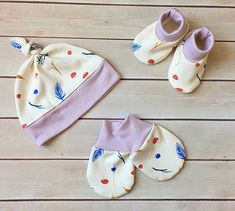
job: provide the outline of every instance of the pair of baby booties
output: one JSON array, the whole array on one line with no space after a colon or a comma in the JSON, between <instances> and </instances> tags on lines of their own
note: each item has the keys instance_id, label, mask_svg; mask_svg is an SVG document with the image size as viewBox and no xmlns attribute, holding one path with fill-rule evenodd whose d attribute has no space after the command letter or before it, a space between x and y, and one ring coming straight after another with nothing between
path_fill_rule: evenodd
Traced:
<instances>
[{"instance_id":1,"label":"pair of baby booties","mask_svg":"<svg viewBox=\"0 0 235 211\"><path fill-rule=\"evenodd\" d=\"M120 79L120 75L113 69L109 63L99 56L92 52L66 44L52 44L43 49L38 45L21 38L13 38L10 44L29 58L22 64L16 77L15 90L15 97L17 112L22 127L39 146L43 144L64 130L82 116L102 98ZM153 179L161 181L170 179L180 171L186 158L185 152L182 142L166 129L158 125L147 123L128 113L124 120L116 121L104 121L96 145L92 148L87 170L87 178L90 185L98 194L110 198L116 198L130 191L134 183L135 167ZM158 21L152 24L142 31L135 39L132 48L137 59L143 63L152 65L162 61L176 48L175 54L169 69L169 81L176 90L185 93L193 91L200 83L206 64L208 54L213 46L214 40L213 34L206 28L196 30L186 35L189 27L187 21L177 9L169 9L162 13ZM170 32L166 30L170 22L177 24L177 28Z\"/></svg>"},{"instance_id":2,"label":"pair of baby booties","mask_svg":"<svg viewBox=\"0 0 235 211\"><path fill-rule=\"evenodd\" d=\"M136 37L132 46L132 49L137 59L143 63L151 65L156 64L162 61L175 49L175 52L168 71L168 79L172 87L177 91L183 93L189 93L196 89L199 85L206 67L208 55L214 44L214 37L211 31L204 27L192 31L188 33L189 25L185 17L176 9L169 9L162 13L157 21L147 27L140 33ZM169 32L172 28L176 29L170 33Z\"/></svg>"}]
</instances>

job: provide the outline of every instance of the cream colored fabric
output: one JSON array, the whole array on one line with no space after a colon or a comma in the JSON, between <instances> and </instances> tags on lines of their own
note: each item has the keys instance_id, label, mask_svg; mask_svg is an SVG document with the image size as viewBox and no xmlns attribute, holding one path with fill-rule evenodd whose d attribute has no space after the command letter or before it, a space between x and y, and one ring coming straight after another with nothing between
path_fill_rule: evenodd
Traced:
<instances>
[{"instance_id":1,"label":"cream colored fabric","mask_svg":"<svg viewBox=\"0 0 235 211\"><path fill-rule=\"evenodd\" d=\"M171 52L172 50L176 48L176 47L179 42L183 37L177 40L172 42L168 42L162 41L158 38L155 32L156 24L157 26L157 21L152 24L146 27L143 31L138 34L134 40L132 47L134 54L139 61L145 64L150 64L150 65L158 63L165 59Z\"/></svg>"},{"instance_id":2,"label":"cream colored fabric","mask_svg":"<svg viewBox=\"0 0 235 211\"><path fill-rule=\"evenodd\" d=\"M29 57L20 68L16 77L15 90L15 98L17 111L22 127L28 126L52 109L58 105L86 80L93 74L97 67L101 64L103 60L101 57L94 54L85 49L66 44L52 44L42 49L37 45L31 42L27 43L25 39L21 38L10 39L12 46L22 51L23 54Z\"/></svg>"},{"instance_id":3,"label":"cream colored fabric","mask_svg":"<svg viewBox=\"0 0 235 211\"><path fill-rule=\"evenodd\" d=\"M134 167L129 157L129 153L121 153L117 151L107 151L102 149L98 149L93 146L90 156L87 171L87 177L90 187L96 192L100 195L109 198L116 198L121 196L127 193L131 190L134 183Z\"/></svg>"},{"instance_id":4,"label":"cream colored fabric","mask_svg":"<svg viewBox=\"0 0 235 211\"><path fill-rule=\"evenodd\" d=\"M180 170L183 166L184 162L186 158L184 149L181 141L174 135L164 128L158 125L154 125L150 133L138 151L131 155L131 159L134 165L140 170L147 175L153 179L161 181L170 179L176 175Z\"/></svg>"},{"instance_id":5,"label":"cream colored fabric","mask_svg":"<svg viewBox=\"0 0 235 211\"><path fill-rule=\"evenodd\" d=\"M186 58L183 53L182 50L184 42L181 42L178 46L176 50L172 61L169 68L168 74L168 78L171 85L176 91L184 93L189 93L196 89L200 84L201 79L202 81L203 73L204 73L207 61L208 55L199 61L193 63Z\"/></svg>"}]
</instances>

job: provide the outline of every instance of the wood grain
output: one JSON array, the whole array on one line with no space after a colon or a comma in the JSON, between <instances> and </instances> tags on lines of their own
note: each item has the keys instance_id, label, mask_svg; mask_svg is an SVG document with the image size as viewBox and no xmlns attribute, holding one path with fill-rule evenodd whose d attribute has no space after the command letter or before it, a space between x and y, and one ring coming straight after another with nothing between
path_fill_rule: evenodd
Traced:
<instances>
[{"instance_id":1,"label":"wood grain","mask_svg":"<svg viewBox=\"0 0 235 211\"><path fill-rule=\"evenodd\" d=\"M235 202L233 201L172 201L88 201L90 202L84 201L55 201L57 202L51 201L31 201L29 202L0 202L0 209L12 211L40 211L51 210L82 211L95 211L99 210L106 211L118 209L123 210L148 211L152 211L154 207L162 211L177 211L175 210L186 211L192 210L197 211L203 211L205 210L210 211L233 210L235 206Z\"/></svg>"},{"instance_id":2,"label":"wood grain","mask_svg":"<svg viewBox=\"0 0 235 211\"><path fill-rule=\"evenodd\" d=\"M88 49L106 58L124 78L129 79L167 79L168 69L172 59L173 53L164 61L156 65L150 66L141 64L135 57L132 52L130 46L131 48L132 41L124 40L99 40L79 39L75 39L41 38L29 38L29 39L43 46L53 43L60 42L65 43L69 43L76 46L80 46ZM217 42L209 57L206 71L203 78L206 80L235 80L235 73L234 69L235 63L234 56L235 58L235 43L227 42ZM9 38L0 38L0 45L2 49L0 53L0 66L1 64L0 76L16 76L19 66L27 59L22 54L9 46ZM11 61L14 57L14 62Z\"/></svg>"},{"instance_id":3,"label":"wood grain","mask_svg":"<svg viewBox=\"0 0 235 211\"><path fill-rule=\"evenodd\" d=\"M2 119L0 122L0 159L84 159L88 159L91 148L95 143L102 124L102 120L81 120L77 122L61 134L47 143L47 144L40 147L35 144L25 133L20 127L18 120L14 119ZM187 152L187 159L210 159L214 160L218 159L223 160L228 160L235 159L234 151L235 147L234 139L235 135L234 126L235 128L235 122L225 121L150 121L148 122L158 123L166 128L182 139ZM10 133L9 131L15 131Z\"/></svg>"},{"instance_id":4,"label":"wood grain","mask_svg":"<svg viewBox=\"0 0 235 211\"><path fill-rule=\"evenodd\" d=\"M235 119L235 112L234 108L235 102L235 82L203 82L199 88L190 94L181 94L175 91L170 85L168 81L128 81L124 80L119 82L117 86L100 102L83 117L90 118L120 118L127 112L135 114L141 118L150 118L154 119L159 118L167 118L180 119L184 118L189 119ZM16 114L14 100L14 79L0 79L0 98L2 101L0 113L0 117L16 117Z\"/></svg>"},{"instance_id":5,"label":"wood grain","mask_svg":"<svg viewBox=\"0 0 235 211\"><path fill-rule=\"evenodd\" d=\"M86 175L87 161L0 161L0 168L5 170L0 172L0 199L87 199L104 199L90 189L86 179ZM165 182L160 182L154 181L138 171L134 188L129 194L125 195L122 199L208 199L235 199L234 191L235 186L234 179L235 175L235 171L230 170L235 168L235 162L225 162L227 161L211 162L187 161L183 170L172 180Z\"/></svg>"},{"instance_id":6,"label":"wood grain","mask_svg":"<svg viewBox=\"0 0 235 211\"><path fill-rule=\"evenodd\" d=\"M160 6L164 5L169 6L169 5L176 6L211 6L209 7L218 6L231 7L235 6L235 4L233 0L200 0L196 1L182 0L163 0L165 1L157 0L150 0L146 1L138 0L18 0L18 2L44 2L49 3L47 2L58 3L63 3L84 4L111 4L132 5L147 5ZM0 2L15 2L15 0L1 0Z\"/></svg>"},{"instance_id":7,"label":"wood grain","mask_svg":"<svg viewBox=\"0 0 235 211\"><path fill-rule=\"evenodd\" d=\"M235 170L235 143L234 139L235 135L235 73L234 69L235 63L235 19L234 12L235 2L231 0L209 0L201 1L179 0L151 0L145 1L135 0L0 0L0 44L1 48L0 55L0 147L0 210L59 210L74 210L78 211L119 209L140 211L145 210L201 210L235 210ZM51 43L64 42L86 48L106 58L122 76L122 81L98 104L80 120L63 133L50 141L46 145L39 147L28 137L20 127L16 114L14 100L14 77L19 67L26 58L20 53L9 47L9 40L10 36L26 36L31 40L44 46ZM130 112L151 122L158 123L167 128L181 138L187 151L187 160L182 172L173 179L166 182L156 182L137 171L135 188L130 193L116 201L109 201L101 197L89 188L86 177L87 160L92 146L96 141L101 125L102 120L108 118L123 118L126 112ZM130 49L133 38L145 27L156 20L163 9L177 6L188 19L192 29L204 26L209 27L214 33L216 40L215 46L210 55L202 85L192 94L185 95L177 93L171 88L167 80L167 72L172 56L171 54L164 62L154 66L146 66L137 61Z\"/></svg>"},{"instance_id":8,"label":"wood grain","mask_svg":"<svg viewBox=\"0 0 235 211\"><path fill-rule=\"evenodd\" d=\"M0 31L0 36L24 36L57 37L68 37L101 38L113 38L132 39L145 27L155 21L156 19L165 8L153 7L138 7L128 6L122 7L118 6L90 5L51 4L10 3L1 2L0 5L1 14L0 12L0 27L5 29ZM235 41L234 30L235 24L234 13L233 8L180 8L183 14L188 18L191 28L197 28L203 26L209 27L213 32L217 40L226 40ZM208 18L208 13L211 16Z\"/></svg>"}]
</instances>

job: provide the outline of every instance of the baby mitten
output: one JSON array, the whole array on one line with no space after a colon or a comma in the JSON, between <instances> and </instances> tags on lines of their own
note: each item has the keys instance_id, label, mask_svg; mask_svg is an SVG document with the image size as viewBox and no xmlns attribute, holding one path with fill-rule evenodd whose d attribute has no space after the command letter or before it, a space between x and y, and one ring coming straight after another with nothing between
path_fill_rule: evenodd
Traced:
<instances>
[{"instance_id":1,"label":"baby mitten","mask_svg":"<svg viewBox=\"0 0 235 211\"><path fill-rule=\"evenodd\" d=\"M181 141L174 135L164 128L158 125L153 125L153 126L148 136L138 150L131 155L132 162L135 166L144 173L153 179L160 180L158 181L166 180L170 179L178 173L182 167L186 158L184 148Z\"/></svg>"},{"instance_id":2,"label":"baby mitten","mask_svg":"<svg viewBox=\"0 0 235 211\"><path fill-rule=\"evenodd\" d=\"M121 196L127 193L131 190L134 183L135 169L130 157L130 153L135 151L138 149L139 145L147 136L152 127L152 125L139 120L129 114L124 120L116 121L111 121L105 120L104 122L97 141L95 145L92 149L88 164L87 173L87 177L90 187L96 192L101 195L105 197L112 198L116 198Z\"/></svg>"},{"instance_id":3,"label":"baby mitten","mask_svg":"<svg viewBox=\"0 0 235 211\"><path fill-rule=\"evenodd\" d=\"M129 157L129 153L125 152L121 152L117 150L113 151L106 150L101 148L93 147L91 153L89 160L87 171L87 177L90 187L96 192L102 196L109 198L116 198L121 196L127 193L131 190L134 183L134 179L135 173L134 167Z\"/></svg>"},{"instance_id":4,"label":"baby mitten","mask_svg":"<svg viewBox=\"0 0 235 211\"><path fill-rule=\"evenodd\" d=\"M172 50L174 50L179 42L186 34L188 32L189 26L186 19L184 17L177 9L171 9L166 10L162 13L157 21L147 27L135 37L132 47L132 50L139 61L143 63L152 65L160 62L166 58L170 54Z\"/></svg>"},{"instance_id":5,"label":"baby mitten","mask_svg":"<svg viewBox=\"0 0 235 211\"><path fill-rule=\"evenodd\" d=\"M214 37L211 31L205 27L194 30L189 34L182 43L178 46L176 50L168 72L168 78L171 85L176 91L184 93L189 93L196 89L199 85L206 67L208 55L214 44Z\"/></svg>"},{"instance_id":6,"label":"baby mitten","mask_svg":"<svg viewBox=\"0 0 235 211\"><path fill-rule=\"evenodd\" d=\"M13 38L11 41L11 46L20 51L28 58L21 66L16 76L15 89L15 97L17 113L22 127L38 145L41 145L64 130L77 120L93 106L119 81L120 77L118 73L112 68L110 64L101 57L85 49L63 43L51 44L42 49L40 46L32 42L28 42L23 38Z\"/></svg>"},{"instance_id":7,"label":"baby mitten","mask_svg":"<svg viewBox=\"0 0 235 211\"><path fill-rule=\"evenodd\" d=\"M135 166L150 177L157 180L166 180L171 178L180 171L186 158L183 146L179 139L167 130L160 126L145 122L132 115L128 114L124 120L116 121L104 121L98 140L94 147L92 149L88 164L87 173L87 179L92 189L101 195L110 198L115 198L127 193L130 191L134 183Z\"/></svg>"}]
</instances>

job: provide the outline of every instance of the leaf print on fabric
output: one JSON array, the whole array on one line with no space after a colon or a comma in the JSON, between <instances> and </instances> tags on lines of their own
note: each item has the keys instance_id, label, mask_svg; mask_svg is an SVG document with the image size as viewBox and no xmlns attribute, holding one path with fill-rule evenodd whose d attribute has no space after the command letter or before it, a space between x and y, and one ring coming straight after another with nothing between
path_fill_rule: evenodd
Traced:
<instances>
[{"instance_id":1,"label":"leaf print on fabric","mask_svg":"<svg viewBox=\"0 0 235 211\"><path fill-rule=\"evenodd\" d=\"M39 109L44 109L46 108L42 105L39 105L33 104L30 102L28 102L30 106L35 107Z\"/></svg>"},{"instance_id":2,"label":"leaf print on fabric","mask_svg":"<svg viewBox=\"0 0 235 211\"><path fill-rule=\"evenodd\" d=\"M25 78L24 77L20 75L16 75L16 79L20 79L25 80Z\"/></svg>"},{"instance_id":3,"label":"leaf print on fabric","mask_svg":"<svg viewBox=\"0 0 235 211\"><path fill-rule=\"evenodd\" d=\"M83 55L96 55L96 54L92 52L89 52L85 53L87 52L82 52Z\"/></svg>"},{"instance_id":4,"label":"leaf print on fabric","mask_svg":"<svg viewBox=\"0 0 235 211\"><path fill-rule=\"evenodd\" d=\"M12 47L18 49L19 51L22 47L22 45L19 45L21 44L14 42L16 41L10 41L10 43Z\"/></svg>"},{"instance_id":5,"label":"leaf print on fabric","mask_svg":"<svg viewBox=\"0 0 235 211\"><path fill-rule=\"evenodd\" d=\"M37 63L43 65L45 62L46 55L47 56L49 55L47 54L38 54L37 57Z\"/></svg>"},{"instance_id":6,"label":"leaf print on fabric","mask_svg":"<svg viewBox=\"0 0 235 211\"><path fill-rule=\"evenodd\" d=\"M66 95L61 86L58 82L57 82L55 86L55 97L58 98L58 99L63 101L65 96Z\"/></svg>"},{"instance_id":7,"label":"leaf print on fabric","mask_svg":"<svg viewBox=\"0 0 235 211\"><path fill-rule=\"evenodd\" d=\"M51 68L55 70L61 75L63 74L59 71L59 70L55 65L53 61L51 63Z\"/></svg>"},{"instance_id":8,"label":"leaf print on fabric","mask_svg":"<svg viewBox=\"0 0 235 211\"><path fill-rule=\"evenodd\" d=\"M132 46L132 51L134 52L140 49L142 46L136 43L133 43Z\"/></svg>"},{"instance_id":9,"label":"leaf print on fabric","mask_svg":"<svg viewBox=\"0 0 235 211\"><path fill-rule=\"evenodd\" d=\"M30 51L36 50L40 48L41 48L38 44L34 43L33 42L30 46Z\"/></svg>"},{"instance_id":10,"label":"leaf print on fabric","mask_svg":"<svg viewBox=\"0 0 235 211\"><path fill-rule=\"evenodd\" d=\"M153 170L162 172L166 173L170 173L171 171L167 169L159 169L152 167Z\"/></svg>"},{"instance_id":11,"label":"leaf print on fabric","mask_svg":"<svg viewBox=\"0 0 235 211\"><path fill-rule=\"evenodd\" d=\"M124 189L126 193L130 192L131 189L130 189L123 187L123 189Z\"/></svg>"},{"instance_id":12,"label":"leaf print on fabric","mask_svg":"<svg viewBox=\"0 0 235 211\"><path fill-rule=\"evenodd\" d=\"M118 158L121 159L124 164L125 164L125 161L123 157L118 150Z\"/></svg>"},{"instance_id":13,"label":"leaf print on fabric","mask_svg":"<svg viewBox=\"0 0 235 211\"><path fill-rule=\"evenodd\" d=\"M179 158L183 160L186 160L186 157L185 152L182 146L178 143L176 143L176 151Z\"/></svg>"},{"instance_id":14,"label":"leaf print on fabric","mask_svg":"<svg viewBox=\"0 0 235 211\"><path fill-rule=\"evenodd\" d=\"M104 154L104 149L100 148L95 150L94 151L92 157L92 162L93 162L98 159L98 158Z\"/></svg>"}]
</instances>

